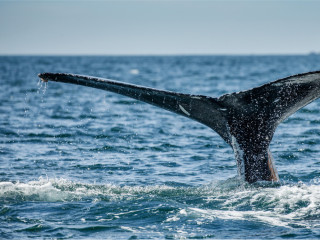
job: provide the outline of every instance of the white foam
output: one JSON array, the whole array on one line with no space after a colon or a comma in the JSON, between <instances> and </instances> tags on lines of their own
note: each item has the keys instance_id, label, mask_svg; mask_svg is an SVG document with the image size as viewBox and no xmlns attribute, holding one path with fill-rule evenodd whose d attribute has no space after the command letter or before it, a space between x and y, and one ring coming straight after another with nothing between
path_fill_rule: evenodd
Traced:
<instances>
[{"instance_id":1,"label":"white foam","mask_svg":"<svg viewBox=\"0 0 320 240\"><path fill-rule=\"evenodd\" d=\"M188 198L194 196L201 197L201 204L186 204L178 210L168 214L165 222L172 222L189 219L192 219L200 223L217 219L232 220L242 220L260 222L271 225L284 227L299 226L307 228L311 228L315 226L320 226L320 221L318 217L320 214L320 189L319 180L315 180L312 184L308 185L300 183L293 185L274 185L259 187L239 182L237 178L200 187L140 186L119 186L111 184L106 184L102 185L77 183L64 179L47 179L41 178L37 181L32 181L25 183L0 182L0 198L10 201L43 201L49 202L66 201L77 201L88 198L97 201L103 201L107 198L111 201L120 201L118 200L135 201L143 196L150 202L154 197L159 198L166 198L166 201L177 198ZM142 212L150 209L146 208L142 208L119 213L115 217L122 215ZM207 208L203 208L204 201L206 206L215 205L214 209ZM108 221L111 219L103 219L103 221Z\"/></svg>"},{"instance_id":2,"label":"white foam","mask_svg":"<svg viewBox=\"0 0 320 240\"><path fill-rule=\"evenodd\" d=\"M131 69L130 72L132 75L138 75L139 74L139 70L137 69Z\"/></svg>"},{"instance_id":3,"label":"white foam","mask_svg":"<svg viewBox=\"0 0 320 240\"><path fill-rule=\"evenodd\" d=\"M281 186L278 188L261 188L243 191L240 191L232 195L228 200L223 203L225 210L224 211L218 210L212 211L210 209L208 213L219 218L226 219L249 219L258 220L272 225L290 227L292 224L305 227L309 227L313 224L320 224L311 221L305 221L302 219L310 218L310 216L320 216L320 185L310 185L298 184L300 185L288 186ZM255 210L245 211L236 210L243 205L250 206Z\"/></svg>"},{"instance_id":4,"label":"white foam","mask_svg":"<svg viewBox=\"0 0 320 240\"><path fill-rule=\"evenodd\" d=\"M148 187L132 186L126 186L122 187L111 184L100 185L90 184L85 184L74 182L64 179L46 179L40 177L38 181L31 181L26 183L16 182L18 183L6 182L0 182L0 198L6 198L11 197L25 199L32 199L32 201L47 201L51 202L62 201L76 201L88 197L93 198L98 202L101 196L107 196L114 200L125 198L129 199L135 197L135 195L143 193L148 194L156 194L165 191L174 191L174 187L164 186L152 186Z\"/></svg>"},{"instance_id":5,"label":"white foam","mask_svg":"<svg viewBox=\"0 0 320 240\"><path fill-rule=\"evenodd\" d=\"M312 228L316 226L320 226L320 219L317 218L320 214L320 185L311 185L299 184L292 186L268 187L270 188L241 187L234 191L224 191L220 188L218 183L210 196L209 189L203 194L208 194L207 199L208 205L213 204L220 209L210 209L197 206L187 207L168 217L166 221L170 222L179 221L182 217L187 218L196 219L197 223L202 224L203 222L214 221L217 219L259 222L273 226L289 228L298 226L306 228ZM244 208L249 208L249 210L241 210Z\"/></svg>"}]
</instances>

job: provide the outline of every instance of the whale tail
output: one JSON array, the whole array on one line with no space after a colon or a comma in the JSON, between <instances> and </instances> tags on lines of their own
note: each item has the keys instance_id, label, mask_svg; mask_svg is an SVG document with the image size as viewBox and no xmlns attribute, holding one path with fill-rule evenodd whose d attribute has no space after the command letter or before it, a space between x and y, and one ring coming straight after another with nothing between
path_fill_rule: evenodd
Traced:
<instances>
[{"instance_id":1,"label":"whale tail","mask_svg":"<svg viewBox=\"0 0 320 240\"><path fill-rule=\"evenodd\" d=\"M320 96L320 72L308 72L310 73L299 74L275 81L253 89L237 93L226 94L218 98L214 98L206 96L178 93L139 86L106 79L62 73L43 73L38 76L45 81L52 81L69 83L91 87L109 91L124 95L142 101L195 120L215 130L234 150L237 161L239 173L247 181L251 183L257 181L263 180L268 181L277 181L278 177L272 161L271 155L269 151L269 146L276 128L282 121L301 108L316 99Z\"/></svg>"}]
</instances>

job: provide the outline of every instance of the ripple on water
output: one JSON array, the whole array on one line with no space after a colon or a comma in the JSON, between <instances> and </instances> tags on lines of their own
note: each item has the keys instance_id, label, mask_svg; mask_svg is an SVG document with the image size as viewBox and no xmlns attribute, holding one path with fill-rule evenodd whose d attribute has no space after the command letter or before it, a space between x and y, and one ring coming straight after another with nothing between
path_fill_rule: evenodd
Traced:
<instances>
[{"instance_id":1,"label":"ripple on water","mask_svg":"<svg viewBox=\"0 0 320 240\"><path fill-rule=\"evenodd\" d=\"M279 126L271 146L282 182L278 184L259 184L249 185L236 178L228 179L236 174L236 165L231 148L215 133L203 125L153 107L118 95L84 87L54 83L37 87L37 73L45 71L74 72L113 78L122 81L181 92L217 96L233 91L241 91L296 73L318 69L319 56L171 56L167 57L0 57L1 98L0 105L0 238L7 239L44 238L107 238L113 239L146 238L236 238L320 238L319 193L319 112L318 101L303 108ZM132 69L138 70L139 74L130 74Z\"/></svg>"},{"instance_id":2,"label":"ripple on water","mask_svg":"<svg viewBox=\"0 0 320 240\"><path fill-rule=\"evenodd\" d=\"M139 204L146 204L151 201L158 201L166 199L165 202L172 202L173 206L179 206L184 208L184 214L195 215L201 219L209 217L213 219L246 220L251 221L258 220L272 225L283 226L307 226L310 224L320 224L319 216L320 212L320 188L319 179L315 178L312 184L307 185L302 183L284 185L267 183L252 185L242 183L236 178L225 181L222 181L199 187L148 186L118 186L111 184L100 185L92 184L84 184L70 181L63 179L42 179L25 183L15 182L0 182L0 201L8 203L12 201L19 203L31 201L36 202L77 202L81 201L98 202L102 205L104 201L121 201L126 202L126 208L130 208L129 202L139 202ZM2 215L8 213L8 208L4 207L1 211ZM89 166L92 167L102 167L99 165ZM187 200L189 204L184 204Z\"/></svg>"}]
</instances>

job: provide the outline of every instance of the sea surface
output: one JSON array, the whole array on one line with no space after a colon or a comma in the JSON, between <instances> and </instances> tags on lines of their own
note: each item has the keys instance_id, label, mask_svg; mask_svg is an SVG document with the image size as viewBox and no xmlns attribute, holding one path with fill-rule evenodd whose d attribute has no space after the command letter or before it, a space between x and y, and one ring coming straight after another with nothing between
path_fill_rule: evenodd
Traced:
<instances>
[{"instance_id":1,"label":"sea surface","mask_svg":"<svg viewBox=\"0 0 320 240\"><path fill-rule=\"evenodd\" d=\"M156 107L109 92L85 87L53 82L45 83L39 81L37 74L43 72L67 72L102 77L150 87L188 93L215 96L251 88L297 73L320 70L320 55L311 54L294 56L113 56L106 57L102 56L0 56L0 239L223 239L320 239L320 100L313 102L284 121L277 129L272 142L271 148L281 181L277 183L258 183L250 185L239 179L233 151L214 131L199 123Z\"/></svg>"}]
</instances>

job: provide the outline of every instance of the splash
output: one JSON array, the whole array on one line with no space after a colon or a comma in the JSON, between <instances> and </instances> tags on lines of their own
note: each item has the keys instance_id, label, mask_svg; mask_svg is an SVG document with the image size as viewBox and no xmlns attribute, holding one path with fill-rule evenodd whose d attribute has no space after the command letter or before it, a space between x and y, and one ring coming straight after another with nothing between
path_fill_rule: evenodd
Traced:
<instances>
[{"instance_id":1,"label":"splash","mask_svg":"<svg viewBox=\"0 0 320 240\"><path fill-rule=\"evenodd\" d=\"M146 186L119 186L111 184L100 185L94 184L87 184L74 182L64 179L51 179L39 178L39 181L31 181L26 183L0 182L0 202L6 203L30 201L49 202L71 202L87 200L94 202L116 202L123 201L147 203L160 201L163 202L169 202L178 210L168 212L165 222L176 222L182 219L196 220L199 224L218 219L236 221L243 220L257 222L270 225L291 228L301 227L308 228L320 227L320 185L316 183L308 185L300 183L295 185L269 186L252 186L244 184L239 184L239 181L235 179L222 182L218 182L203 186L197 187Z\"/></svg>"},{"instance_id":2,"label":"splash","mask_svg":"<svg viewBox=\"0 0 320 240\"><path fill-rule=\"evenodd\" d=\"M48 81L44 81L43 79L39 79L37 84L38 88L37 92L38 94L42 93L42 95L46 95L45 94L47 90L48 85Z\"/></svg>"},{"instance_id":3,"label":"splash","mask_svg":"<svg viewBox=\"0 0 320 240\"><path fill-rule=\"evenodd\" d=\"M123 187L111 184L100 185L79 183L64 179L48 179L40 177L38 181L31 181L26 183L16 182L18 183L8 182L0 182L0 201L13 201L11 200L20 201L45 201L49 202L70 201L80 201L88 198L92 198L96 201L113 201L120 200L124 198L129 199L129 200L141 194L148 194L149 196L153 194L157 195L166 194L167 191L176 191L176 189L168 186L154 186L150 187L130 186L123 186Z\"/></svg>"}]
</instances>

